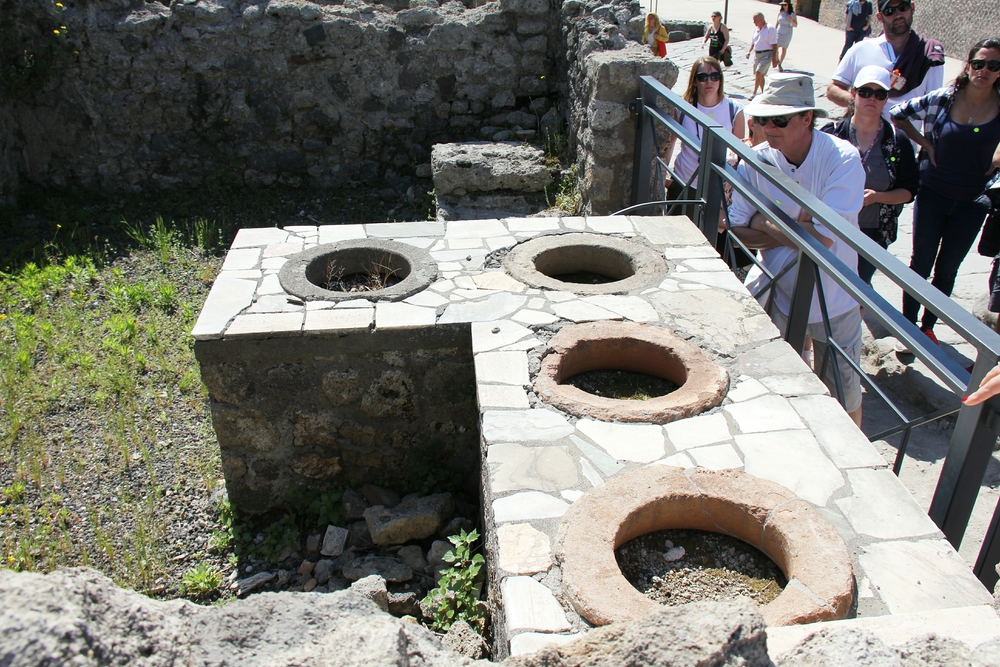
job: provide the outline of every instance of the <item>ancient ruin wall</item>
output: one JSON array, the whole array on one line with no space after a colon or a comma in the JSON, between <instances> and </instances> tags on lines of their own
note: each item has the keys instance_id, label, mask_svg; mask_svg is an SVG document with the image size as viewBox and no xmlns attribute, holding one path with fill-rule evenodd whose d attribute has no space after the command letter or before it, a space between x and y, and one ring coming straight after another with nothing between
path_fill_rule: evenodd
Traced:
<instances>
[{"instance_id":1,"label":"ancient ruin wall","mask_svg":"<svg viewBox=\"0 0 1000 667\"><path fill-rule=\"evenodd\" d=\"M377 337L367 333L339 336L197 341L194 348L211 401L213 423L219 442L229 497L243 512L263 512L279 503L291 484L315 488L377 482L395 488L412 487L414 471L426 465L444 466L470 484L470 496L478 497L479 457L478 413L469 330L441 328L426 332L382 332Z\"/></svg>"},{"instance_id":2,"label":"ancient ruin wall","mask_svg":"<svg viewBox=\"0 0 1000 667\"><path fill-rule=\"evenodd\" d=\"M15 153L20 174L35 183L136 190L151 187L195 187L217 180L250 187L279 183L329 186L356 179L386 178L394 186L411 175L430 176L429 149L433 143L472 139L515 138L515 130L535 127L554 101L558 30L550 0L501 0L473 10L458 2L393 11L389 6L350 0L338 5L285 0L248 4L230 0L176 0L167 6L156 0L75 0L62 14L43 18L66 25L51 75L40 89L0 102L11 110L0 132L0 164L7 165ZM6 0L4 11L24 14L23 30L36 31L38 0ZM0 179L11 175L0 166Z\"/></svg>"},{"instance_id":3,"label":"ancient ruin wall","mask_svg":"<svg viewBox=\"0 0 1000 667\"><path fill-rule=\"evenodd\" d=\"M501 0L471 10L458 1L436 7L434 0L411 0L409 8L347 0L342 4L282 0L249 4L228 0L73 0L57 13L51 0L3 0L0 32L7 38L0 54L8 65L20 52L10 44L25 44L42 57L27 71L29 85L0 84L0 201L12 200L20 178L46 186L78 186L115 191L200 186L220 182L246 188L274 184L326 186L384 178L400 192L429 175L432 144L468 140L529 140L557 150L564 141L576 155L581 188L590 213L610 213L628 202L633 137L628 105L638 93L637 76L650 73L670 85L676 75L671 62L653 58L638 42L643 20L637 0L583 3L578 0Z\"/></svg>"}]
</instances>

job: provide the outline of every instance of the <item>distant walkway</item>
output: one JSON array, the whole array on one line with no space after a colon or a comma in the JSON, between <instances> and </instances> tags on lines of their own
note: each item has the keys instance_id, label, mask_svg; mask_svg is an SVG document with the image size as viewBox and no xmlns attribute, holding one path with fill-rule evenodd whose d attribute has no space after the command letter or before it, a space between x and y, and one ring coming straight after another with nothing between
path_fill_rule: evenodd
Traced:
<instances>
[{"instance_id":1,"label":"distant walkway","mask_svg":"<svg viewBox=\"0 0 1000 667\"><path fill-rule=\"evenodd\" d=\"M754 78L751 61L744 57L749 47L748 43L731 36L733 51L733 66L725 69L725 92L741 105L745 105L753 88ZM702 47L702 37L682 42L668 44L667 57L678 65L680 72L673 90L682 95L687 85L690 69L694 61L700 57L708 55L707 46ZM795 68L790 56L786 60L786 72L797 72L810 75L813 79L817 104L829 112L832 117L841 117L845 110L826 100L825 93L830 78L809 71ZM776 68L772 68L770 72L777 72Z\"/></svg>"}]
</instances>

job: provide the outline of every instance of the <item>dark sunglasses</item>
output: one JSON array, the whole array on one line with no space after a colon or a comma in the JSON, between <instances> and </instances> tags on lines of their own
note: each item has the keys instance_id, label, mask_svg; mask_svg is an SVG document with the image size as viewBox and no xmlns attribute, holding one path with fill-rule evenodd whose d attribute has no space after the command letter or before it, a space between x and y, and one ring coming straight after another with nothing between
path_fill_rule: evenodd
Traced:
<instances>
[{"instance_id":1,"label":"dark sunglasses","mask_svg":"<svg viewBox=\"0 0 1000 667\"><path fill-rule=\"evenodd\" d=\"M721 73L717 71L714 71L710 73L700 72L696 74L696 78L698 82L716 81L720 81L722 77Z\"/></svg>"},{"instance_id":2,"label":"dark sunglasses","mask_svg":"<svg viewBox=\"0 0 1000 667\"><path fill-rule=\"evenodd\" d=\"M907 13L911 8L911 3L904 1L897 5L884 7L881 12L884 16L889 17L893 16L897 12Z\"/></svg>"},{"instance_id":3,"label":"dark sunglasses","mask_svg":"<svg viewBox=\"0 0 1000 667\"><path fill-rule=\"evenodd\" d=\"M981 70L987 68L992 72L996 72L1000 71L1000 60L973 59L969 61L970 67L974 70Z\"/></svg>"},{"instance_id":4,"label":"dark sunglasses","mask_svg":"<svg viewBox=\"0 0 1000 667\"><path fill-rule=\"evenodd\" d=\"M792 118L793 118L801 114L793 114L785 116L765 117L752 117L755 123L762 128L766 127L769 121L777 128L782 129L787 127Z\"/></svg>"},{"instance_id":5,"label":"dark sunglasses","mask_svg":"<svg viewBox=\"0 0 1000 667\"><path fill-rule=\"evenodd\" d=\"M863 87L855 89L859 96L864 99L868 99L874 96L876 100L883 101L887 99L888 95L888 91L878 88Z\"/></svg>"}]
</instances>

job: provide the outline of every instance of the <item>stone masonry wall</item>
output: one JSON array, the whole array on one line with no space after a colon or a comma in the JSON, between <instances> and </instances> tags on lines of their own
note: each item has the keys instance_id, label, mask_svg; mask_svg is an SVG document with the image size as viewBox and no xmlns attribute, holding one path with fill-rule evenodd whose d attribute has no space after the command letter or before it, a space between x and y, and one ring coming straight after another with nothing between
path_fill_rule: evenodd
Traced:
<instances>
[{"instance_id":1,"label":"stone masonry wall","mask_svg":"<svg viewBox=\"0 0 1000 667\"><path fill-rule=\"evenodd\" d=\"M992 0L955 0L947 2L918 2L915 8L913 28L920 34L938 39L943 43L948 56L964 61L972 45L986 37L1000 37L1000 5ZM840 29L844 28L844 2L840 0L822 0L819 18L821 24ZM881 34L881 24L874 18L873 34Z\"/></svg>"},{"instance_id":2,"label":"stone masonry wall","mask_svg":"<svg viewBox=\"0 0 1000 667\"><path fill-rule=\"evenodd\" d=\"M577 161L581 192L585 193L585 213L589 215L609 215L631 204L631 188L635 133L635 119L628 105L639 97L639 76L650 75L670 89L676 81L679 69L671 60L653 57L646 47L630 42L621 50L594 52L585 59L572 81L577 92L572 98L571 125L576 130Z\"/></svg>"},{"instance_id":3,"label":"stone masonry wall","mask_svg":"<svg viewBox=\"0 0 1000 667\"><path fill-rule=\"evenodd\" d=\"M656 59L638 44L643 20L638 0L583 3L579 0L499 0L471 10L457 0L438 7L435 0L367 4L361 0L268 0L251 4L233 0L73 0L57 13L50 1L0 0L7 22L0 22L1 56L6 62L20 53L9 44L30 44L39 53L51 47L52 59L31 71L39 85L20 89L0 85L0 200L11 201L21 178L43 185L125 190L198 187L219 182L247 188L274 184L326 186L383 178L401 194L429 175L432 144L473 140L527 140L576 152L581 190L590 212L612 212L628 199L633 126L626 109L638 93L637 76L652 73L670 86L676 71L671 62Z\"/></svg>"},{"instance_id":4,"label":"stone masonry wall","mask_svg":"<svg viewBox=\"0 0 1000 667\"><path fill-rule=\"evenodd\" d=\"M234 341L197 341L195 350L211 399L212 415L231 501L243 511L262 513L280 501L290 483L313 487L373 482L396 488L406 487L415 466L432 463L463 475L470 485L470 496L479 496L479 429L470 335L466 326L464 332L447 328L420 332L390 332L324 337L269 338Z\"/></svg>"},{"instance_id":5,"label":"stone masonry wall","mask_svg":"<svg viewBox=\"0 0 1000 667\"><path fill-rule=\"evenodd\" d=\"M403 191L410 176L430 176L430 146L434 143L482 138L529 125L548 110L555 93L558 29L549 0L500 0L473 10L455 1L439 7L431 0L397 12L389 6L350 0L341 3L274 0L250 4L232 0L175 0L167 5L151 0L77 0L58 16L67 36L49 78L39 90L7 102L11 108L0 128L0 163L5 163L3 149L16 140L20 175L40 184L135 190L151 187L196 187L219 179L247 187L281 183L329 186L352 180L384 178ZM38 0L6 0L3 12L31 17ZM508 113L531 109L509 120Z\"/></svg>"}]
</instances>

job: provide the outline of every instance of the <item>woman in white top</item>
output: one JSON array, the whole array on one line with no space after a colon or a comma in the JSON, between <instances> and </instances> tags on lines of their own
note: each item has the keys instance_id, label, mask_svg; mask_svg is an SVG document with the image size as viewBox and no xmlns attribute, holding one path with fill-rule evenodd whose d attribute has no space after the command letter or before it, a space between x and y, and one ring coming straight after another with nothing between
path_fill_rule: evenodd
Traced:
<instances>
[{"instance_id":1,"label":"woman in white top","mask_svg":"<svg viewBox=\"0 0 1000 667\"><path fill-rule=\"evenodd\" d=\"M713 57L701 57L693 63L686 91L683 96L686 101L707 116L731 131L738 139L744 139L745 125L742 110L724 94L724 78L721 63ZM677 176L668 186L667 199L673 200L693 198L693 189L696 185L699 162L699 154L692 148L683 143L674 165L674 170ZM693 119L677 110L674 115L691 134L701 137L702 129ZM672 136L668 144L665 161L669 163L676 137ZM693 210L685 206L682 214L693 215ZM686 185L690 187L685 195Z\"/></svg>"}]
</instances>

